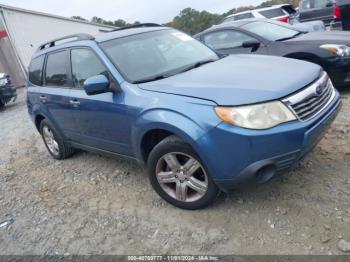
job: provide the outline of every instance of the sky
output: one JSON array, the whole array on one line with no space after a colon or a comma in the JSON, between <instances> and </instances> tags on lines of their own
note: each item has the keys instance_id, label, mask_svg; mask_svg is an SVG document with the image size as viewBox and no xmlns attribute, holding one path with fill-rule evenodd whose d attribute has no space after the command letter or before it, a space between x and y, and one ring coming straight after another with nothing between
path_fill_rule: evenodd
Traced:
<instances>
[{"instance_id":1,"label":"sky","mask_svg":"<svg viewBox=\"0 0 350 262\"><path fill-rule=\"evenodd\" d=\"M146 22L165 23L170 21L183 9L189 7L196 9L200 11L205 10L214 13L223 13L235 7L246 5L255 5L264 1L260 0L58 0L54 1L50 0L0 0L0 4L8 5L22 8L54 14L69 17L74 15L83 17L90 20L93 16L97 16L107 20L113 20L122 19L130 23L135 21Z\"/></svg>"}]
</instances>

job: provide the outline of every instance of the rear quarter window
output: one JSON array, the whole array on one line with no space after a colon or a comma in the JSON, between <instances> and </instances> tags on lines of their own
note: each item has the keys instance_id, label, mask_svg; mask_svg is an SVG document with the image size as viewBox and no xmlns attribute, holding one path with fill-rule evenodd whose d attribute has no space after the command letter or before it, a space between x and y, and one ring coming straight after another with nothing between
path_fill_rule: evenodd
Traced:
<instances>
[{"instance_id":1,"label":"rear quarter window","mask_svg":"<svg viewBox=\"0 0 350 262\"><path fill-rule=\"evenodd\" d=\"M239 14L229 17L225 19L224 19L223 23L235 21L241 20L245 19L254 18L254 15L251 13L246 13L242 14Z\"/></svg>"},{"instance_id":2,"label":"rear quarter window","mask_svg":"<svg viewBox=\"0 0 350 262\"><path fill-rule=\"evenodd\" d=\"M42 80L43 78L43 66L45 58L45 56L40 56L38 57L33 59L29 67L29 79L30 83L31 83L38 86L42 86L43 82Z\"/></svg>"},{"instance_id":3,"label":"rear quarter window","mask_svg":"<svg viewBox=\"0 0 350 262\"><path fill-rule=\"evenodd\" d=\"M259 13L265 17L270 19L273 18L277 17L284 16L286 15L282 9L280 8L275 8L277 9L273 9L261 11Z\"/></svg>"}]
</instances>

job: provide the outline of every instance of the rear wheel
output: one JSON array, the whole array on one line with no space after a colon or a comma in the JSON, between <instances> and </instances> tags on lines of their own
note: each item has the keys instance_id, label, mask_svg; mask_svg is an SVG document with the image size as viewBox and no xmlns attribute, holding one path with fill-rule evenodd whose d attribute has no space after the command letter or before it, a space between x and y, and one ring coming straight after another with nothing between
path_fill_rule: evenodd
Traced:
<instances>
[{"instance_id":1,"label":"rear wheel","mask_svg":"<svg viewBox=\"0 0 350 262\"><path fill-rule=\"evenodd\" d=\"M40 126L40 132L42 136L45 145L47 149L53 158L60 160L70 157L74 152L74 149L68 146L58 134L58 133L48 121L44 119L44 120L41 121Z\"/></svg>"},{"instance_id":2,"label":"rear wheel","mask_svg":"<svg viewBox=\"0 0 350 262\"><path fill-rule=\"evenodd\" d=\"M152 151L149 157L148 164L148 171L151 184L157 193L164 199L175 206L185 209L198 209L203 208L209 205L214 201L220 191L212 180L205 167L202 163L200 159L190 146L176 136L170 136L159 143Z\"/></svg>"},{"instance_id":3,"label":"rear wheel","mask_svg":"<svg viewBox=\"0 0 350 262\"><path fill-rule=\"evenodd\" d=\"M0 109L4 108L5 104L0 100Z\"/></svg>"}]
</instances>

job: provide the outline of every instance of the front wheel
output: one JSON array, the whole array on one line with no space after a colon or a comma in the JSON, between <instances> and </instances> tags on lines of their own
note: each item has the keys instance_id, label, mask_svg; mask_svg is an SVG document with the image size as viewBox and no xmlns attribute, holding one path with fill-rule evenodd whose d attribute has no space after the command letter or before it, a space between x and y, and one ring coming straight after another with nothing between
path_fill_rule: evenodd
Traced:
<instances>
[{"instance_id":1,"label":"front wheel","mask_svg":"<svg viewBox=\"0 0 350 262\"><path fill-rule=\"evenodd\" d=\"M180 208L193 210L203 208L209 205L214 201L220 191L211 178L201 160L189 145L174 135L166 138L157 145L155 147L150 154L148 161L148 171L151 184L157 193L168 202Z\"/></svg>"}]
</instances>

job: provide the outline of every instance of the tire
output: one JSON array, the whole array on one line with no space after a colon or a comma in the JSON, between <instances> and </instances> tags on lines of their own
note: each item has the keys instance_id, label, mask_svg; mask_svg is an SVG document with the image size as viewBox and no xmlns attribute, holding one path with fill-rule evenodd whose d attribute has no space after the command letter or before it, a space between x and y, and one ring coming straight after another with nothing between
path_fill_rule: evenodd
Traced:
<instances>
[{"instance_id":1,"label":"tire","mask_svg":"<svg viewBox=\"0 0 350 262\"><path fill-rule=\"evenodd\" d=\"M45 145L48 151L52 157L58 160L62 160L67 158L74 154L74 149L70 147L66 144L62 138L52 125L45 119L41 121L40 126L40 132ZM53 141L48 138L48 133L51 133Z\"/></svg>"},{"instance_id":2,"label":"tire","mask_svg":"<svg viewBox=\"0 0 350 262\"><path fill-rule=\"evenodd\" d=\"M6 106L5 105L0 99L0 109L2 109Z\"/></svg>"},{"instance_id":3,"label":"tire","mask_svg":"<svg viewBox=\"0 0 350 262\"><path fill-rule=\"evenodd\" d=\"M193 210L205 208L213 202L217 197L220 191L208 173L207 169L198 156L191 147L191 146L176 136L169 136L156 145L151 152L148 158L147 165L147 169L151 185L158 194L165 200L171 204L182 209Z\"/></svg>"}]
</instances>

